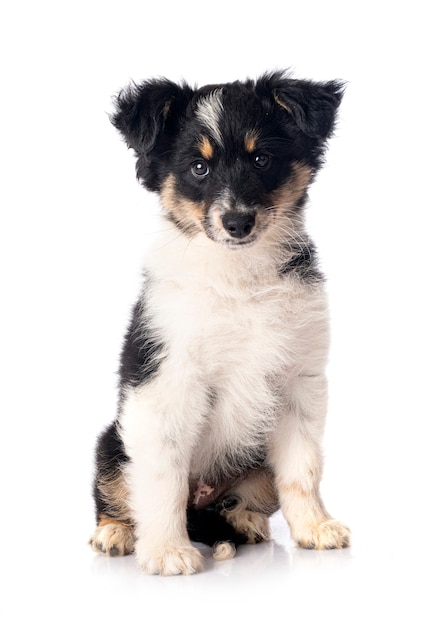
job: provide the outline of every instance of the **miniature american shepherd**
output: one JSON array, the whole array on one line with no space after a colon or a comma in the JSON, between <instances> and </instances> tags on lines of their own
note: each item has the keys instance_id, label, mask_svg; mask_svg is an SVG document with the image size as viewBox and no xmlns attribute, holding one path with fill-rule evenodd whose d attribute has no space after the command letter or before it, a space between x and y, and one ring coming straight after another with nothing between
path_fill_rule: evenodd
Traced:
<instances>
[{"instance_id":1,"label":"miniature american shepherd","mask_svg":"<svg viewBox=\"0 0 423 626\"><path fill-rule=\"evenodd\" d=\"M102 434L97 442L94 492L98 525L90 541L94 551L110 556L134 553L141 570L154 575L192 574L202 569L203 554L192 542L209 545L214 558L222 560L233 557L239 545L270 540L269 517L281 508L297 546L309 549L343 548L349 545L349 529L328 515L318 491L322 473L322 442L327 400L326 366L328 349L328 318L324 279L319 269L315 248L305 229L304 218L308 189L322 163L327 141L332 132L344 88L340 81L320 82L295 79L283 71L268 73L256 79L194 88L160 78L129 86L116 97L112 121L136 156L136 175L147 189L159 195L162 209L160 234L146 257L141 295L135 305L121 352L118 417Z\"/></svg>"}]
</instances>

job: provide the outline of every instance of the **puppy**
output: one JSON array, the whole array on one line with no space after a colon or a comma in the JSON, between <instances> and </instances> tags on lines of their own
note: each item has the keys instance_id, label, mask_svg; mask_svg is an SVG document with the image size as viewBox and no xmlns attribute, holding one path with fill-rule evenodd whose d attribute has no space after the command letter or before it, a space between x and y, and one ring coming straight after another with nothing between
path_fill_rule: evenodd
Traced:
<instances>
[{"instance_id":1,"label":"puppy","mask_svg":"<svg viewBox=\"0 0 423 626\"><path fill-rule=\"evenodd\" d=\"M147 258L142 293L134 308L121 355L118 419L99 437L94 492L98 524L90 543L95 551L112 556L135 552L138 563L147 574L192 574L202 568L202 555L189 539L211 545L216 559L232 558L238 544L269 540L269 516L281 507L297 546L316 549L342 548L349 545L349 530L326 512L319 493L322 465L321 442L325 419L327 390L325 371L328 348L328 317L323 275L318 268L315 249L304 228L304 212L308 188L322 163L326 143L332 132L344 86L338 81L321 83L292 79L283 72L264 74L258 80L211 85L197 89L160 79L129 86L118 95L112 121L136 156L137 175L147 189L161 196L163 230Z\"/></svg>"}]
</instances>

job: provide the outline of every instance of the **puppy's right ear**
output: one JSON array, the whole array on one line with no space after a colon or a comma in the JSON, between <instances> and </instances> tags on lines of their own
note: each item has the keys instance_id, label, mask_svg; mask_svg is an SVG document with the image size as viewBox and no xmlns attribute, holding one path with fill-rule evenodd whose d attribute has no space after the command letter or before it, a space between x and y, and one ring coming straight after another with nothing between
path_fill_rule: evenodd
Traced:
<instances>
[{"instance_id":1,"label":"puppy's right ear","mask_svg":"<svg viewBox=\"0 0 423 626\"><path fill-rule=\"evenodd\" d=\"M185 111L193 91L187 84L178 85L166 79L155 79L139 84L131 84L117 95L115 99L115 111L111 118L112 124L121 132L128 146L134 150L138 157L137 171L140 177L145 178L146 169L149 165L155 149L160 153L164 154L169 149L169 145L178 128L178 121Z\"/></svg>"}]
</instances>

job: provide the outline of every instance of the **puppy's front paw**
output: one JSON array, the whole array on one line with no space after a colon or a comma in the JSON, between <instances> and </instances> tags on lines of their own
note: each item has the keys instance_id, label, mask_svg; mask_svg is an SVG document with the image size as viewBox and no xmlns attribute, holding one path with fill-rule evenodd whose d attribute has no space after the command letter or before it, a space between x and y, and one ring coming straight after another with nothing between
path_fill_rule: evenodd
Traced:
<instances>
[{"instance_id":1,"label":"puppy's front paw","mask_svg":"<svg viewBox=\"0 0 423 626\"><path fill-rule=\"evenodd\" d=\"M148 574L157 574L167 576L182 574L189 575L202 570L203 566L203 559L199 551L192 546L188 545L181 546L169 544L162 546L154 551L143 545L140 541L136 547L137 561L141 568Z\"/></svg>"},{"instance_id":2,"label":"puppy's front paw","mask_svg":"<svg viewBox=\"0 0 423 626\"><path fill-rule=\"evenodd\" d=\"M308 549L319 549L317 550L347 548L350 544L350 530L344 525L333 519L327 519L317 525L303 528L293 536L299 546Z\"/></svg>"}]
</instances>

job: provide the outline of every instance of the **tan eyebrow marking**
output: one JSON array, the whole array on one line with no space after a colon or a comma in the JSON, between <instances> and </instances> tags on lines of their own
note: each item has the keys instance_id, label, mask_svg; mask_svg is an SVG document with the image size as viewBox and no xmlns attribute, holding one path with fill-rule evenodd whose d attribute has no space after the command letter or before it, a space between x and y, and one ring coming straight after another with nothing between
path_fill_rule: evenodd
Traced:
<instances>
[{"instance_id":1,"label":"tan eyebrow marking","mask_svg":"<svg viewBox=\"0 0 423 626\"><path fill-rule=\"evenodd\" d=\"M257 131L253 130L248 130L245 136L244 142L245 148L247 152L251 153L255 151L257 145L257 141L259 136Z\"/></svg>"},{"instance_id":2,"label":"tan eyebrow marking","mask_svg":"<svg viewBox=\"0 0 423 626\"><path fill-rule=\"evenodd\" d=\"M213 157L214 151L213 147L210 141L207 136L203 135L202 134L199 140L198 145L200 152L204 159L210 160Z\"/></svg>"}]
</instances>

